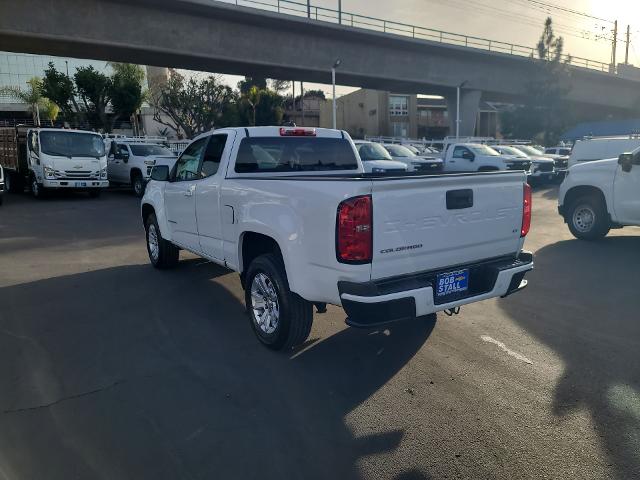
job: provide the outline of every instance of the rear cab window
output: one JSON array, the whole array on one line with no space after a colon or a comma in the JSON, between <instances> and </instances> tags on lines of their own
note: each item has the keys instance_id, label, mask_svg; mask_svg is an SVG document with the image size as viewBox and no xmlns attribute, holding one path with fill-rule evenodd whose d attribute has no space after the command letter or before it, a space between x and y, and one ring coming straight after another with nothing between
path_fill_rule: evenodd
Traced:
<instances>
[{"instance_id":1,"label":"rear cab window","mask_svg":"<svg viewBox=\"0 0 640 480\"><path fill-rule=\"evenodd\" d=\"M359 168L357 158L349 140L341 138L309 137L295 137L246 137L241 140L235 164L235 173L297 172L334 171L356 170Z\"/></svg>"}]
</instances>

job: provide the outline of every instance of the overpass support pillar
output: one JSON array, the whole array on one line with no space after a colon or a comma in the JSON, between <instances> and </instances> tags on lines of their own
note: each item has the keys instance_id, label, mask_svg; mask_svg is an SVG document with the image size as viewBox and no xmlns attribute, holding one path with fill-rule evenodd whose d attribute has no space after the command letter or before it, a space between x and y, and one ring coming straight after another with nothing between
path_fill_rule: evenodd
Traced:
<instances>
[{"instance_id":1,"label":"overpass support pillar","mask_svg":"<svg viewBox=\"0 0 640 480\"><path fill-rule=\"evenodd\" d=\"M462 88L460 92L460 136L474 136L481 97L481 91L477 90L471 90ZM449 122L450 122L450 136L455 136L456 132L456 128L457 96L456 89L452 93L446 96Z\"/></svg>"}]
</instances>

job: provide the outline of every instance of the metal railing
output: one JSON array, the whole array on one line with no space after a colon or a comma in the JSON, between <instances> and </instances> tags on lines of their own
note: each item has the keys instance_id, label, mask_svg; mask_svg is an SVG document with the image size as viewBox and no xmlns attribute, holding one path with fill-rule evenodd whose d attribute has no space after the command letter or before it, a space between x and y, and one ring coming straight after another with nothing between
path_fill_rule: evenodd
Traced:
<instances>
[{"instance_id":1,"label":"metal railing","mask_svg":"<svg viewBox=\"0 0 640 480\"><path fill-rule=\"evenodd\" d=\"M444 31L382 19L347 12L314 5L310 2L300 2L289 0L212 0L239 6L245 6L273 12L307 18L363 29L404 36L412 38L506 54L522 57L532 57L537 58L537 48L499 41ZM563 55L562 60L567 62L570 66L605 72L610 72L610 64L595 60L567 55Z\"/></svg>"}]
</instances>

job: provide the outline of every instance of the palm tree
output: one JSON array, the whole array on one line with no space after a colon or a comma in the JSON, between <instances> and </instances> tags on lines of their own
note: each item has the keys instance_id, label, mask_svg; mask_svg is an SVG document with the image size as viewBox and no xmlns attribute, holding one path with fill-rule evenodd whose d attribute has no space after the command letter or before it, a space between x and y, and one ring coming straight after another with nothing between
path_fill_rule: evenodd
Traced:
<instances>
[{"instance_id":1,"label":"palm tree","mask_svg":"<svg viewBox=\"0 0 640 480\"><path fill-rule=\"evenodd\" d=\"M253 111L253 126L256 126L256 108L260 101L261 96L261 92L256 86L252 86L249 90L244 96L244 100L250 105Z\"/></svg>"},{"instance_id":2,"label":"palm tree","mask_svg":"<svg viewBox=\"0 0 640 480\"><path fill-rule=\"evenodd\" d=\"M40 115L39 108L43 100L41 79L35 76L26 82L28 86L27 90L23 90L19 87L11 86L0 88L0 94L5 94L18 101L29 105L29 108L32 114L34 123L36 126L40 126Z\"/></svg>"},{"instance_id":3,"label":"palm tree","mask_svg":"<svg viewBox=\"0 0 640 480\"><path fill-rule=\"evenodd\" d=\"M41 103L46 117L49 121L51 126L54 127L54 122L57 118L60 111L60 107L55 103L49 99L44 96Z\"/></svg>"}]
</instances>

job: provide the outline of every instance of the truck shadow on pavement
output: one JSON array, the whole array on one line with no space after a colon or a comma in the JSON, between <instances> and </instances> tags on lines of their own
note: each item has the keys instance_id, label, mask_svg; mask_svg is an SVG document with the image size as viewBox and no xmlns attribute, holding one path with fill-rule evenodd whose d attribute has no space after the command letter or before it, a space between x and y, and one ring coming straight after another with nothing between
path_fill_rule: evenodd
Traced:
<instances>
[{"instance_id":1,"label":"truck shadow on pavement","mask_svg":"<svg viewBox=\"0 0 640 480\"><path fill-rule=\"evenodd\" d=\"M555 414L562 417L583 409L587 409L593 420L595 431L621 479L640 478L640 313L640 237L612 236L598 242L564 241L544 247L535 254L536 267L529 277L529 288L523 293L501 303L502 308L519 324L556 352L565 365L565 371L556 387L552 408ZM539 315L539 301L547 302L546 311L554 310L557 314L548 317Z\"/></svg>"},{"instance_id":2,"label":"truck shadow on pavement","mask_svg":"<svg viewBox=\"0 0 640 480\"><path fill-rule=\"evenodd\" d=\"M357 463L363 456L394 451L403 439L403 430L375 433L352 433L344 418L388 382L423 347L435 324L435 316L378 330L345 329L290 354L272 352L257 344L245 314L237 276L202 260L188 260L172 271L159 272L146 265L125 266L43 280L0 289L0 435L0 478L117 478L121 479L234 478L360 478ZM400 478L431 478L407 465L396 469Z\"/></svg>"}]
</instances>

